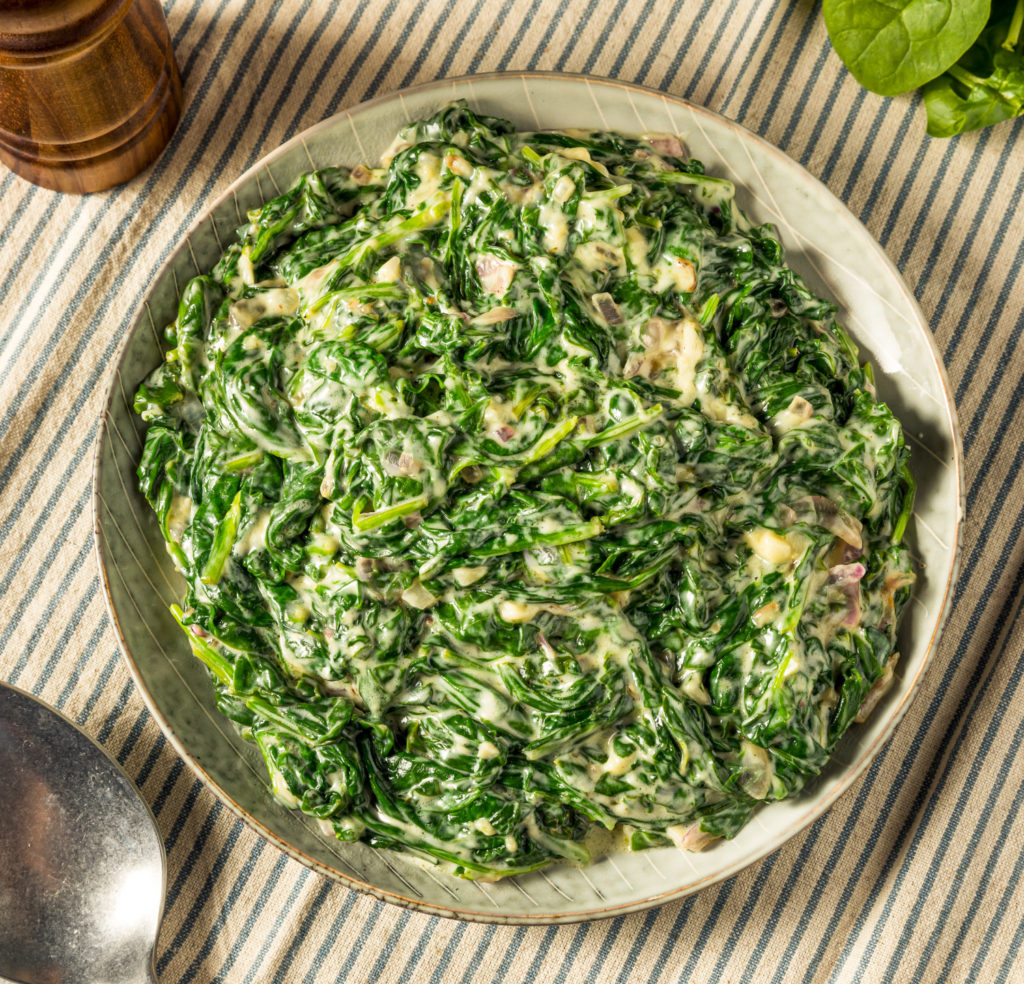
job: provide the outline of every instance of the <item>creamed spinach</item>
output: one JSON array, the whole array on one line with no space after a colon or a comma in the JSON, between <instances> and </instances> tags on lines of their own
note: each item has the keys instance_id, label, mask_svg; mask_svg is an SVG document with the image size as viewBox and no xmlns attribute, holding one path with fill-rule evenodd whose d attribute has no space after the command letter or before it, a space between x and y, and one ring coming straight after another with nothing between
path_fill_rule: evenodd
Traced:
<instances>
[{"instance_id":1,"label":"creamed spinach","mask_svg":"<svg viewBox=\"0 0 1024 984\"><path fill-rule=\"evenodd\" d=\"M687 158L676 139L587 132L519 133L458 103L402 131L383 167L323 168L251 214L216 266L184 288L163 363L137 392L136 409L149 424L138 476L188 590L175 616L212 675L219 707L260 749L276 796L326 823L341 838L414 853L464 877L496 877L590 857L594 831L611 830L627 849L674 843L691 849L736 833L763 801L793 796L824 767L842 734L873 705L892 677L896 623L914 580L903 538L914 495L901 431L833 311L787 267L774 229L750 224L733 204L733 186Z\"/></svg>"}]
</instances>

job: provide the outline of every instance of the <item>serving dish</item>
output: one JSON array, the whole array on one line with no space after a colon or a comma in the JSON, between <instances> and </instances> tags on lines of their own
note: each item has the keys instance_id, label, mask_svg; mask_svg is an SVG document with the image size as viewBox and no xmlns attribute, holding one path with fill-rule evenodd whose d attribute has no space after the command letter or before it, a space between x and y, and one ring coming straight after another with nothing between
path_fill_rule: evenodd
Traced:
<instances>
[{"instance_id":1,"label":"serving dish","mask_svg":"<svg viewBox=\"0 0 1024 984\"><path fill-rule=\"evenodd\" d=\"M192 228L157 277L117 360L96 459L94 510L100 570L114 624L129 666L152 713L178 752L222 801L271 842L314 869L382 899L441 915L494 922L549 923L617 915L675 899L729 876L776 848L823 813L866 767L896 726L918 688L949 605L957 564L963 499L961 453L952 399L930 331L898 273L866 230L824 187L773 147L718 115L656 92L605 80L527 73L448 80L393 94L327 120L293 139L240 178ZM769 805L736 838L697 855L670 848L603 858L586 869L560 867L492 884L451 879L397 856L358 844L342 844L321 832L316 822L286 809L271 797L259 756L216 711L206 670L191 654L167 608L182 595L179 581L135 481L142 431L131 409L131 395L160 358L160 329L175 316L179 289L190 277L211 267L249 208L264 202L312 167L376 162L402 124L432 112L452 98L464 98L480 112L508 118L523 129L574 127L677 134L712 174L736 181L740 206L756 221L776 224L792 265L816 292L839 303L841 319L877 370L878 391L902 421L913 451L911 466L920 491L909 541L919 563L917 588L900 630L901 662L896 686L865 725L852 729L828 770L798 799Z\"/></svg>"}]
</instances>

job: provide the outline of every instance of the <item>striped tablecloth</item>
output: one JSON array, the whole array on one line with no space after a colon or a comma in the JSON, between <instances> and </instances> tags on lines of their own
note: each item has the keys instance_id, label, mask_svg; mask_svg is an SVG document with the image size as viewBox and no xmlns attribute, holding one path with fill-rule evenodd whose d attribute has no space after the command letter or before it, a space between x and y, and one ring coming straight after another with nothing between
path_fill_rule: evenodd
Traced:
<instances>
[{"instance_id":1,"label":"striped tablecloth","mask_svg":"<svg viewBox=\"0 0 1024 984\"><path fill-rule=\"evenodd\" d=\"M1024 322L1024 124L1013 123L953 141L928 140L918 100L873 97L855 83L831 52L817 4L795 0L166 0L166 12L186 87L185 116L169 148L153 169L111 193L66 198L0 174L0 676L62 709L117 757L153 808L168 851L168 893L156 958L160 981L703 982L1024 981L1024 753L1024 350L1019 341ZM228 813L176 757L149 716L119 654L101 593L91 535L91 461L111 361L157 268L195 216L250 164L299 130L372 96L435 77L515 69L566 70L640 82L706 105L766 137L824 181L866 224L904 274L932 326L956 395L966 450L968 506L964 563L949 627L916 703L870 771L822 820L743 874L677 904L610 921L545 929L470 925L414 914L352 893L288 860Z\"/></svg>"}]
</instances>

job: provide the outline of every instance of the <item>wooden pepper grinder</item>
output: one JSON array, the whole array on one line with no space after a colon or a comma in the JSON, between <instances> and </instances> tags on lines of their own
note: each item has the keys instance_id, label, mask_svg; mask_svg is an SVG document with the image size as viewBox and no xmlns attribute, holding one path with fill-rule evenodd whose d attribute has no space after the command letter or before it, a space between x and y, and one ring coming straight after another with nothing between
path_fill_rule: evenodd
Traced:
<instances>
[{"instance_id":1,"label":"wooden pepper grinder","mask_svg":"<svg viewBox=\"0 0 1024 984\"><path fill-rule=\"evenodd\" d=\"M125 182L151 163L166 145L181 115L182 88L160 0L0 0L0 161L31 182L57 191L82 193L100 190Z\"/></svg>"}]
</instances>

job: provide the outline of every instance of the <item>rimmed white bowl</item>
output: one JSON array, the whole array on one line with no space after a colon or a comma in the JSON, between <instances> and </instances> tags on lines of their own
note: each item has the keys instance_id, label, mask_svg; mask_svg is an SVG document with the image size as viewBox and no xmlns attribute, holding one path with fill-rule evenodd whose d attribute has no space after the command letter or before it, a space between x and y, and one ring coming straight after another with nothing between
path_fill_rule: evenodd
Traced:
<instances>
[{"instance_id":1,"label":"rimmed white bowl","mask_svg":"<svg viewBox=\"0 0 1024 984\"><path fill-rule=\"evenodd\" d=\"M556 923L619 915L674 900L730 876L778 847L825 812L865 769L896 727L917 691L950 604L959 555L963 494L962 454L953 400L933 338L914 299L891 262L863 226L823 185L770 144L718 115L671 96L608 80L541 73L468 77L432 83L382 97L330 118L294 138L244 174L192 228L159 273L120 352L101 428L94 478L94 521L101 578L122 649L146 703L173 746L224 804L284 852L325 875L381 899L435 914L496 923ZM311 167L376 162L402 124L432 112L453 98L465 98L476 111L511 119L519 129L584 128L676 133L713 174L734 180L740 205L757 222L771 221L778 227L791 264L817 292L838 302L844 323L877 371L878 390L904 424L919 495L909 535L920 577L900 628L900 660L896 685L867 723L848 732L831 766L800 798L766 806L736 838L697 855L670 848L605 857L584 870L563 866L491 884L462 881L427 870L397 854L339 842L321 832L315 821L288 810L271 797L259 755L215 709L211 682L167 610L184 592L134 478L142 444L142 427L130 408L134 389L160 361L160 329L175 318L179 286L212 266L249 209L273 197Z\"/></svg>"}]
</instances>

